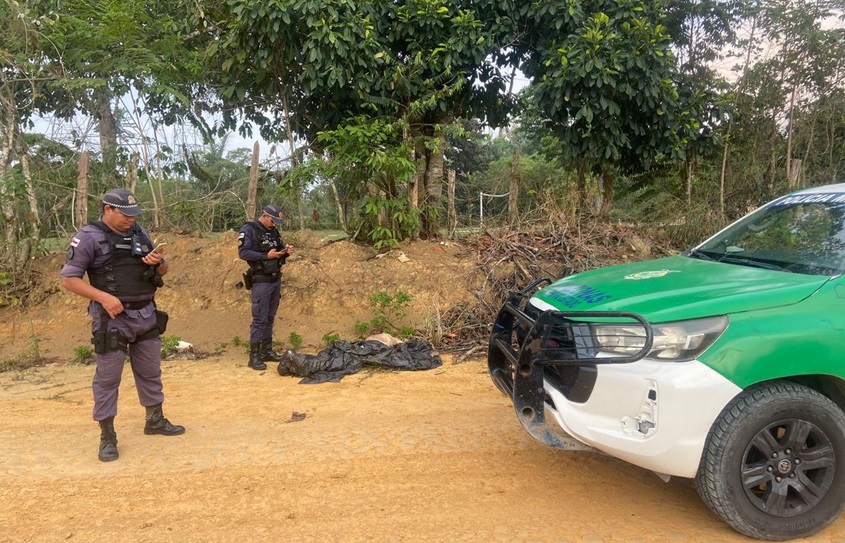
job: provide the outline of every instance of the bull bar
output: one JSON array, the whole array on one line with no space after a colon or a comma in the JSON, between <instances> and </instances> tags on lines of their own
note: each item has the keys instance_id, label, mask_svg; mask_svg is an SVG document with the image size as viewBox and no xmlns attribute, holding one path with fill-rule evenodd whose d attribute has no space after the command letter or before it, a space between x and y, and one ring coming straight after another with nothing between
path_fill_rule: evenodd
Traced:
<instances>
[{"instance_id":1,"label":"bull bar","mask_svg":"<svg viewBox=\"0 0 845 543\"><path fill-rule=\"evenodd\" d=\"M565 312L553 310L542 311L536 318L527 312L528 301L534 292L552 282L544 276L509 297L499 311L490 336L488 352L488 367L491 378L497 388L512 400L517 417L526 431L536 439L549 446L564 449L591 449L573 439L561 436L547 421L545 415L546 393L544 387L544 369L554 367L632 363L644 357L651 349L653 342L653 329L645 318L635 313L615 311L585 311ZM645 333L644 345L635 353L625 356L608 356L607 352L598 357L599 349L588 319L599 319L644 327Z\"/></svg>"}]
</instances>

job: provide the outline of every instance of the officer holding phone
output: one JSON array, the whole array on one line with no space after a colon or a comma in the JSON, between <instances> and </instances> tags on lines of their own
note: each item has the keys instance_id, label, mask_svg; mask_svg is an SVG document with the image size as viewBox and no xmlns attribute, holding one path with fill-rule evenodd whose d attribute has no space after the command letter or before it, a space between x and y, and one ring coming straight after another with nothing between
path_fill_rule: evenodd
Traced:
<instances>
[{"instance_id":1,"label":"officer holding phone","mask_svg":"<svg viewBox=\"0 0 845 543\"><path fill-rule=\"evenodd\" d=\"M166 330L167 314L157 309L154 299L156 290L164 285L162 278L169 270L163 255L163 246L155 248L148 232L135 222L141 210L133 193L124 189L114 189L105 194L101 203L102 214L99 219L81 228L72 238L65 263L60 273L63 287L89 300L88 313L92 320L93 342L96 355L96 370L92 385L94 400L93 418L100 424L101 434L98 458L104 462L118 459L118 454L114 418L117 414L118 392L127 352L129 356L140 403L146 408L145 435L183 435L185 427L171 424L162 414L162 405L164 398L161 377L161 335ZM88 282L82 279L87 272Z\"/></svg>"},{"instance_id":2,"label":"officer holding phone","mask_svg":"<svg viewBox=\"0 0 845 543\"><path fill-rule=\"evenodd\" d=\"M250 351L248 367L257 370L266 370L266 361L280 361L281 357L273 351L273 329L275 317L279 306L281 291L281 267L294 251L294 246L284 243L275 225L282 224L284 215L280 205L270 204L263 209L263 213L255 220L244 224L239 231L238 244L238 256L249 264L249 269L244 275L244 285L252 292L252 322L250 328Z\"/></svg>"}]
</instances>

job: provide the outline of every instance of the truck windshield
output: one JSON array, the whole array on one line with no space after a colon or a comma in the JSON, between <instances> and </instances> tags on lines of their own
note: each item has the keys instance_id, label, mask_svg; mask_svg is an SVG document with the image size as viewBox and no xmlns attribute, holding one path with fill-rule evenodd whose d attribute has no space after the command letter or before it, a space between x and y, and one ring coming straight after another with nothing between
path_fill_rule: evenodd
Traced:
<instances>
[{"instance_id":1,"label":"truck windshield","mask_svg":"<svg viewBox=\"0 0 845 543\"><path fill-rule=\"evenodd\" d=\"M733 265L751 266L787 272L815 275L837 275L845 272L845 194L831 194L806 197L787 196L773 202L742 218L724 230L687 253L688 257L717 261Z\"/></svg>"}]
</instances>

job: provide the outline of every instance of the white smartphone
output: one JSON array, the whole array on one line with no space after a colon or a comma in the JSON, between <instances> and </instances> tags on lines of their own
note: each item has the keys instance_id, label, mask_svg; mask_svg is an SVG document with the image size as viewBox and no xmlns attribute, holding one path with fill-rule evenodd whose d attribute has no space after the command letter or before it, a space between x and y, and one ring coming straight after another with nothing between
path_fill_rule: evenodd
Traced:
<instances>
[{"instance_id":1,"label":"white smartphone","mask_svg":"<svg viewBox=\"0 0 845 543\"><path fill-rule=\"evenodd\" d=\"M162 248L167 245L167 242L161 242L152 249L151 252L160 253Z\"/></svg>"}]
</instances>

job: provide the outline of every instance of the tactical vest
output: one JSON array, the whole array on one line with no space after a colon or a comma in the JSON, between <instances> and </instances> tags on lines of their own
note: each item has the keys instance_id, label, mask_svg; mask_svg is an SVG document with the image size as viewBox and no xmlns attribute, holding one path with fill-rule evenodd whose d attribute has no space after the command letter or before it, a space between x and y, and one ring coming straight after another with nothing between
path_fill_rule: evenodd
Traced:
<instances>
[{"instance_id":1,"label":"tactical vest","mask_svg":"<svg viewBox=\"0 0 845 543\"><path fill-rule=\"evenodd\" d=\"M282 250L283 246L282 240L278 231L274 228L266 229L256 222L247 223L253 228L258 246L256 248L257 252L267 253L271 250ZM281 270L282 261L285 257L281 259L274 259L254 261L247 261L252 271L255 276L278 276Z\"/></svg>"},{"instance_id":2,"label":"tactical vest","mask_svg":"<svg viewBox=\"0 0 845 543\"><path fill-rule=\"evenodd\" d=\"M115 296L122 302L139 302L153 299L157 288L153 281L155 273L153 269L142 261L142 257L149 253L153 244L136 223L126 235L117 234L101 221L94 221L89 224L103 231L111 250L108 260L100 267L88 270L89 280L92 286Z\"/></svg>"}]
</instances>

